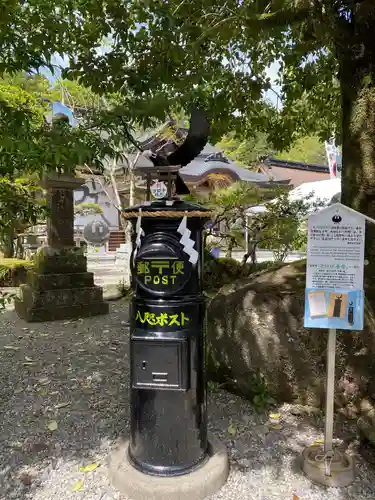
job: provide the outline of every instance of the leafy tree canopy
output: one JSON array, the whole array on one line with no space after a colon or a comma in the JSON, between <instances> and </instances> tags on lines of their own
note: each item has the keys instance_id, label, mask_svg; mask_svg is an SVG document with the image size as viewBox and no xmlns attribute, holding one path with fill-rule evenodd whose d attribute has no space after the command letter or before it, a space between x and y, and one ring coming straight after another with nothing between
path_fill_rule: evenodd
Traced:
<instances>
[{"instance_id":1,"label":"leafy tree canopy","mask_svg":"<svg viewBox=\"0 0 375 500\"><path fill-rule=\"evenodd\" d=\"M99 95L93 92L90 87L85 87L78 82L59 78L54 83L52 88L49 93L51 100L56 101L62 101L73 110L77 108L86 109L94 109L104 107L104 104Z\"/></svg>"},{"instance_id":2,"label":"leafy tree canopy","mask_svg":"<svg viewBox=\"0 0 375 500\"><path fill-rule=\"evenodd\" d=\"M223 137L217 144L218 147L223 149L227 156L238 164L248 168L255 167L258 165L262 157L272 156L276 158L291 161L325 165L327 160L324 144L317 136L313 135L299 138L289 149L278 152L272 146L266 134L258 132L255 136L241 139L232 132Z\"/></svg>"},{"instance_id":3,"label":"leafy tree canopy","mask_svg":"<svg viewBox=\"0 0 375 500\"><path fill-rule=\"evenodd\" d=\"M243 138L236 137L234 133L232 132L223 137L217 144L218 147L223 149L227 156L240 165L247 168L256 167L259 163L261 157L274 155L275 151L265 133L258 132L258 133L251 137Z\"/></svg>"},{"instance_id":4,"label":"leafy tree canopy","mask_svg":"<svg viewBox=\"0 0 375 500\"><path fill-rule=\"evenodd\" d=\"M45 115L48 111L47 105L28 92L18 87L0 84L0 175L8 174L12 175L16 172L30 173L37 171L73 171L76 166L86 163L101 167L103 158L108 155L115 156L113 144L109 140L102 137L100 129L91 129L92 125L71 128L64 120L52 125L45 120Z\"/></svg>"},{"instance_id":5,"label":"leafy tree canopy","mask_svg":"<svg viewBox=\"0 0 375 500\"><path fill-rule=\"evenodd\" d=\"M275 155L276 158L292 161L312 164L327 165L327 158L324 144L317 136L311 135L313 136L302 137L296 141L290 149L280 152Z\"/></svg>"},{"instance_id":6,"label":"leafy tree canopy","mask_svg":"<svg viewBox=\"0 0 375 500\"><path fill-rule=\"evenodd\" d=\"M77 80L99 93L120 92L124 97L122 109L127 121L134 113L138 119L150 116L161 118L169 108L180 105L187 109L193 101L204 103L211 113L214 137L219 138L230 129L249 135L256 130L269 132L278 150L286 148L291 141L314 132L325 139L335 131L342 136L343 148L343 202L369 214L368 194L374 192L375 134L375 47L373 41L373 28L375 21L375 5L373 0L253 0L217 2L210 0L136 0L129 2L111 0L101 1L30 0L26 2L8 2L3 8L0 23L0 71L28 70L46 65L52 68L52 54L66 55L70 63L64 75ZM280 114L262 101L263 92L271 86L266 70L274 60L280 60L280 81L283 106ZM153 103L144 110L146 97Z\"/></svg>"}]
</instances>

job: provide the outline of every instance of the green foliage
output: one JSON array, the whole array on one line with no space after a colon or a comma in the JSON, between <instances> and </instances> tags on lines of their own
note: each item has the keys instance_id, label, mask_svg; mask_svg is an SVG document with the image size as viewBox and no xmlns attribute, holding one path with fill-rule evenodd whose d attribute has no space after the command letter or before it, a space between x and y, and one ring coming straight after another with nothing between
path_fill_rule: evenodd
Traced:
<instances>
[{"instance_id":1,"label":"green foliage","mask_svg":"<svg viewBox=\"0 0 375 500\"><path fill-rule=\"evenodd\" d=\"M46 206L44 200L40 196L42 192L41 188L32 181L26 178L20 178L12 179L5 177L0 179L0 235L6 229L14 226L16 222L26 222L32 225L36 224L41 220L45 219L47 212Z\"/></svg>"},{"instance_id":2,"label":"green foliage","mask_svg":"<svg viewBox=\"0 0 375 500\"><path fill-rule=\"evenodd\" d=\"M215 211L211 229L207 229L207 243L214 237L216 242L215 246L227 248L227 256L231 257L232 249L238 246L243 246L243 242L244 235L243 231L246 219L245 212L247 207L259 204L262 199L262 195L255 186L245 182L236 182L227 188L215 190L209 195L208 199L202 199L203 203Z\"/></svg>"},{"instance_id":3,"label":"green foliage","mask_svg":"<svg viewBox=\"0 0 375 500\"><path fill-rule=\"evenodd\" d=\"M220 5L204 0L198 6L194 0L145 3L139 0L126 4L106 2L105 8L99 8L95 0L69 2L40 0L37 5L32 2L4 6L0 28L5 35L1 41L0 71L30 70L45 64L53 70L52 54L65 54L70 61L64 75L101 94L120 92L130 100L132 110L148 95L160 103L159 119L172 108L188 108L193 101L200 101L211 111L213 122L213 135L233 129L251 135L254 130L271 130L279 145L317 129L324 136L331 134L340 114L336 51L339 33L340 44L355 45L349 19L358 12L346 0L318 2L279 0L275 2L231 2ZM262 92L271 86L265 69L277 59L281 60L283 110L280 116L262 102Z\"/></svg>"},{"instance_id":4,"label":"green foliage","mask_svg":"<svg viewBox=\"0 0 375 500\"><path fill-rule=\"evenodd\" d=\"M44 116L47 110L36 97L18 87L0 84L0 174L12 174L16 172L41 172L46 171L73 172L77 166L87 163L99 169L103 167L102 159L106 156L118 157L116 146L122 140L117 133L119 124L105 123L104 118L96 124L92 122L72 128L65 120L56 120L52 126L45 121ZM102 132L107 129L107 138L102 138ZM121 125L122 131L125 126Z\"/></svg>"},{"instance_id":5,"label":"green foliage","mask_svg":"<svg viewBox=\"0 0 375 500\"><path fill-rule=\"evenodd\" d=\"M0 179L0 248L6 257L12 257L14 250L14 240L18 232L22 232L27 226L34 225L45 220L48 211L42 189L38 185L36 181L33 177L23 177L13 178L9 174Z\"/></svg>"},{"instance_id":6,"label":"green foliage","mask_svg":"<svg viewBox=\"0 0 375 500\"><path fill-rule=\"evenodd\" d=\"M90 87L83 86L78 82L59 78L54 83L52 88L49 93L49 98L53 101L64 101L65 104L74 110L75 108L90 109L104 108L104 103L100 98L100 96L92 91Z\"/></svg>"},{"instance_id":7,"label":"green foliage","mask_svg":"<svg viewBox=\"0 0 375 500\"><path fill-rule=\"evenodd\" d=\"M204 288L207 292L220 289L223 285L229 284L248 275L249 269L242 266L240 262L230 258L223 258L215 259L207 250L205 253L204 267L203 284Z\"/></svg>"},{"instance_id":8,"label":"green foliage","mask_svg":"<svg viewBox=\"0 0 375 500\"><path fill-rule=\"evenodd\" d=\"M194 101L201 101L212 112L214 135L221 129L225 134L229 128L251 133L256 129L268 128L279 145L317 129L323 136L330 135L340 116L337 55L345 52L344 47L354 53L360 47L360 30L353 35L351 19L361 20L373 14L372 6L357 8L358 3L345 0L320 2L280 0L273 2L227 2L221 5L205 0L198 5L194 0L159 2L132 1L130 5L107 1L104 8L99 8L95 0L69 2L40 0L39 2L11 3L3 8L0 28L4 35L1 41L0 71L28 70L46 65L53 69L52 54L66 54L70 64L65 74L99 93L120 92L132 99L132 109L139 97L150 96L164 103L162 114L172 107L187 107ZM279 116L262 104L262 91L269 88L270 82L265 69L277 59L282 60L281 77L283 112Z\"/></svg>"},{"instance_id":9,"label":"green foliage","mask_svg":"<svg viewBox=\"0 0 375 500\"><path fill-rule=\"evenodd\" d=\"M314 164L327 165L327 158L324 143L316 136L306 136L308 137L303 137L297 140L293 146L288 151L283 151L275 155L276 158L298 162L302 162L310 164Z\"/></svg>"},{"instance_id":10,"label":"green foliage","mask_svg":"<svg viewBox=\"0 0 375 500\"><path fill-rule=\"evenodd\" d=\"M227 188L213 191L210 195L208 202L208 204L214 207L222 207L228 210L234 209L241 205L247 205L260 202L259 201L262 197L257 187L247 182L236 182Z\"/></svg>"},{"instance_id":11,"label":"green foliage","mask_svg":"<svg viewBox=\"0 0 375 500\"><path fill-rule=\"evenodd\" d=\"M7 304L9 304L13 302L18 296L18 294L16 293L10 292L6 292L0 291L0 310L5 309Z\"/></svg>"},{"instance_id":12,"label":"green foliage","mask_svg":"<svg viewBox=\"0 0 375 500\"><path fill-rule=\"evenodd\" d=\"M1 79L0 77L1 84L22 89L24 91L28 94L34 96L34 98L38 98L41 103L41 99L46 99L50 97L50 84L47 78L40 74L33 74L20 71L12 74L6 73L2 74Z\"/></svg>"},{"instance_id":13,"label":"green foliage","mask_svg":"<svg viewBox=\"0 0 375 500\"><path fill-rule=\"evenodd\" d=\"M262 411L267 409L276 403L275 399L271 395L265 378L263 374L258 372L254 374L251 381L252 401L256 408Z\"/></svg>"},{"instance_id":14,"label":"green foliage","mask_svg":"<svg viewBox=\"0 0 375 500\"><path fill-rule=\"evenodd\" d=\"M103 209L96 203L92 202L83 202L74 206L74 211L75 215L87 216L88 215L101 214L103 213Z\"/></svg>"},{"instance_id":15,"label":"green foliage","mask_svg":"<svg viewBox=\"0 0 375 500\"><path fill-rule=\"evenodd\" d=\"M254 264L244 264L232 258L216 258L210 253L208 249L205 249L204 260L204 269L203 282L205 291L208 293L219 290L223 286L235 282L240 279L248 277L252 274L258 273L269 268L275 267L275 263L266 261L261 263Z\"/></svg>"},{"instance_id":16,"label":"green foliage","mask_svg":"<svg viewBox=\"0 0 375 500\"><path fill-rule=\"evenodd\" d=\"M188 111L194 102L208 109L211 119L211 140L216 141L231 130L244 137L253 136L255 132L265 132L278 152L284 150L298 138L316 133L323 140L335 133L347 142L343 150L343 201L368 213L369 207L366 190L361 187L372 177L367 191L373 191L373 176L367 174L375 162L361 156L363 147L368 151L374 150L370 119L366 124L368 132L354 133L351 126L355 116L352 112L363 87L374 88L373 27L375 20L375 3L370 1L329 0L325 1L297 0L222 2L187 0L114 2L109 0L100 6L97 1L40 0L29 2L8 2L2 9L0 24L0 72L30 71L44 65L53 70L52 57L57 54L65 57L69 64L62 77L78 81L100 95L121 93L121 102L109 117L95 123L109 126L111 139L120 137L120 123L123 128L122 138L128 140L128 132L135 123L146 129L152 119L163 121L172 110ZM263 101L264 93L273 85L266 70L275 62L281 63L278 81L282 103L281 112ZM87 159L97 158L99 148L94 148L95 153ZM63 165L75 163L63 157ZM41 161L50 167L51 161Z\"/></svg>"},{"instance_id":17,"label":"green foliage","mask_svg":"<svg viewBox=\"0 0 375 500\"><path fill-rule=\"evenodd\" d=\"M238 164L248 168L256 167L259 163L261 157L274 155L275 151L270 144L265 133L257 133L255 136L242 139L235 136L233 132L224 136L217 145L219 147L223 149L227 156Z\"/></svg>"},{"instance_id":18,"label":"green foliage","mask_svg":"<svg viewBox=\"0 0 375 500\"><path fill-rule=\"evenodd\" d=\"M27 275L27 271L33 267L33 262L28 260L19 259L11 258L0 258L0 286L17 286L22 283L25 283Z\"/></svg>"},{"instance_id":19,"label":"green foliage","mask_svg":"<svg viewBox=\"0 0 375 500\"><path fill-rule=\"evenodd\" d=\"M45 110L41 104L30 94L18 87L0 84L0 175L11 174L17 171L33 171L37 170L37 157L35 153L38 131L43 128L43 114ZM33 168L29 168L32 163Z\"/></svg>"},{"instance_id":20,"label":"green foliage","mask_svg":"<svg viewBox=\"0 0 375 500\"><path fill-rule=\"evenodd\" d=\"M296 200L290 200L288 193L282 193L271 201L265 204L266 212L259 214L255 214L248 223L248 229L252 246L266 248L273 250L274 256L276 262L284 262L288 254L294 250L304 250L307 242L307 233L305 220L309 212L322 206L320 201L313 202L310 195L304 199Z\"/></svg>"},{"instance_id":21,"label":"green foliage","mask_svg":"<svg viewBox=\"0 0 375 500\"><path fill-rule=\"evenodd\" d=\"M171 109L188 109L193 102L201 102L212 112L213 136L219 137L230 128L244 129L251 117L250 130L254 130L254 124L263 125L273 113L262 101L262 88L268 85L265 70L270 60L270 49L267 43L259 43L262 37L256 34L257 49L251 49L252 67L249 72L247 49L250 43L245 43L244 34L231 33L233 25L220 18L227 9L203 3L197 10L193 1L144 3L139 0L126 4L107 2L104 8L99 8L94 0L82 3L75 0L68 3L58 0L52 4L46 0L41 0L36 4L32 3L12 4L3 9L0 29L6 34L1 41L0 71L28 70L45 65L53 69L52 54L65 54L69 60L69 68L63 73L72 80L76 80L100 94L121 92L129 100L123 111L124 115L143 114L145 97L154 103L151 107L147 103L148 115L163 120ZM235 29L241 24L242 8L238 7L233 13L240 16ZM241 110L241 116L232 112L236 110ZM223 57L228 60L228 64L222 64ZM217 29L213 29L219 16Z\"/></svg>"},{"instance_id":22,"label":"green foliage","mask_svg":"<svg viewBox=\"0 0 375 500\"><path fill-rule=\"evenodd\" d=\"M314 135L301 137L297 140L290 149L279 152L276 151L265 133L258 133L252 137L241 138L241 134L237 136L232 132L223 137L217 146L223 149L227 156L238 164L248 168L256 167L259 163L262 157L273 156L278 159L315 164L327 165L327 159L324 144L318 136Z\"/></svg>"},{"instance_id":23,"label":"green foliage","mask_svg":"<svg viewBox=\"0 0 375 500\"><path fill-rule=\"evenodd\" d=\"M3 273L5 269L6 271L24 267L25 268L29 268L33 266L33 262L28 260L13 258L0 258L0 276L3 276Z\"/></svg>"},{"instance_id":24,"label":"green foliage","mask_svg":"<svg viewBox=\"0 0 375 500\"><path fill-rule=\"evenodd\" d=\"M236 183L227 188L215 191L206 199L202 199L201 203L206 204L216 212L212 222L212 227L206 231L206 241L207 245L226 249L228 258L235 247L245 247L244 233L246 228L248 234L250 251L248 256L253 258L257 249L262 248L273 250L276 262L283 262L289 253L294 250L304 251L306 244L307 232L304 222L309 211L319 208L323 204L319 201L312 202L310 195L301 200L290 199L288 192L280 188L272 189L263 192L248 183ZM258 205L264 205L265 209L264 213L258 213L247 216L248 209ZM242 275L248 275L250 270L246 270ZM210 280L215 280L213 276Z\"/></svg>"}]
</instances>

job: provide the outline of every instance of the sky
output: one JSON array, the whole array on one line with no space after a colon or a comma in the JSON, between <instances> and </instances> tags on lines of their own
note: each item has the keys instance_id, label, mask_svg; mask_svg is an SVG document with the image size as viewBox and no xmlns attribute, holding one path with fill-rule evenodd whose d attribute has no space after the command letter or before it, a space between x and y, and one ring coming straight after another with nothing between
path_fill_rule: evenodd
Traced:
<instances>
[{"instance_id":1,"label":"sky","mask_svg":"<svg viewBox=\"0 0 375 500\"><path fill-rule=\"evenodd\" d=\"M281 88L275 83L278 77L279 63L280 62L276 61L270 65L267 71L267 74L271 81L272 89L264 93L264 98L272 103L276 107L280 108L282 104L277 94L280 94ZM68 66L68 58L64 56L64 58L59 55L55 55L52 59L52 63L57 66L53 75L50 70L46 68L41 68L41 73L52 83L61 76L61 71L59 68Z\"/></svg>"},{"instance_id":2,"label":"sky","mask_svg":"<svg viewBox=\"0 0 375 500\"><path fill-rule=\"evenodd\" d=\"M40 73L42 74L52 83L61 76L61 70L58 68L68 66L68 58L66 57L63 58L59 55L54 55L52 58L52 62L55 66L56 64L55 74L52 74L50 70L49 69L44 67L40 68Z\"/></svg>"},{"instance_id":3,"label":"sky","mask_svg":"<svg viewBox=\"0 0 375 500\"><path fill-rule=\"evenodd\" d=\"M279 62L276 61L270 65L267 71L267 76L270 78L273 91L271 90L264 93L265 99L269 100L276 107L280 108L281 104L280 100L277 95L278 93L280 96L281 88L275 83L278 78L278 73L280 66Z\"/></svg>"}]
</instances>

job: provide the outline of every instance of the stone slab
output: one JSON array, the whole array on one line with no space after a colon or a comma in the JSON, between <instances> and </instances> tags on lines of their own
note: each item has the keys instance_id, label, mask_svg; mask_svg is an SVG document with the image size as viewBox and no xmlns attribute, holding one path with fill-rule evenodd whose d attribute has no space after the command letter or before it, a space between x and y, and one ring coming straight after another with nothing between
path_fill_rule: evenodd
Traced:
<instances>
[{"instance_id":1,"label":"stone slab","mask_svg":"<svg viewBox=\"0 0 375 500\"><path fill-rule=\"evenodd\" d=\"M229 472L229 463L226 448L215 436L209 435L209 459L198 468L185 475L174 477L161 477L153 476L140 472L131 465L128 455L128 441L121 443L110 459L109 474L111 482L123 495L132 500L202 500L216 493L226 482Z\"/></svg>"},{"instance_id":2,"label":"stone slab","mask_svg":"<svg viewBox=\"0 0 375 500\"><path fill-rule=\"evenodd\" d=\"M20 317L27 321L48 321L92 316L109 313L109 306L103 299L103 289L94 284L93 273L87 272L87 260L80 249L73 247L56 248L56 247L47 246L41 248L36 255L34 261L34 268L28 276L28 283L20 287L21 296L15 303L15 310Z\"/></svg>"},{"instance_id":3,"label":"stone slab","mask_svg":"<svg viewBox=\"0 0 375 500\"><path fill-rule=\"evenodd\" d=\"M73 288L44 290L38 290L28 285L21 285L21 300L25 303L28 308L39 308L52 309L56 307L62 307L81 306L88 305L103 301L103 291L101 287L95 286L83 288Z\"/></svg>"},{"instance_id":4,"label":"stone slab","mask_svg":"<svg viewBox=\"0 0 375 500\"><path fill-rule=\"evenodd\" d=\"M48 309L44 308L30 308L23 302L19 300L15 300L15 309L18 316L28 322L39 322L79 318L102 315L109 313L109 304L106 302L98 302L84 305L66 306L56 306L53 308Z\"/></svg>"},{"instance_id":5,"label":"stone slab","mask_svg":"<svg viewBox=\"0 0 375 500\"><path fill-rule=\"evenodd\" d=\"M85 288L94 286L94 274L91 272L71 273L57 274L39 274L33 271L29 271L28 276L27 283L37 290L47 290L73 288Z\"/></svg>"},{"instance_id":6,"label":"stone slab","mask_svg":"<svg viewBox=\"0 0 375 500\"><path fill-rule=\"evenodd\" d=\"M58 255L45 257L41 257L39 253L35 257L35 262L36 262L34 267L36 272L42 274L65 274L75 273L86 272L87 268L87 261L86 256L77 254L73 256L69 255Z\"/></svg>"},{"instance_id":7,"label":"stone slab","mask_svg":"<svg viewBox=\"0 0 375 500\"><path fill-rule=\"evenodd\" d=\"M42 180L42 186L47 189L67 189L72 190L79 189L87 181L83 178L80 178L65 174L59 174L52 172L50 172L44 176Z\"/></svg>"}]
</instances>

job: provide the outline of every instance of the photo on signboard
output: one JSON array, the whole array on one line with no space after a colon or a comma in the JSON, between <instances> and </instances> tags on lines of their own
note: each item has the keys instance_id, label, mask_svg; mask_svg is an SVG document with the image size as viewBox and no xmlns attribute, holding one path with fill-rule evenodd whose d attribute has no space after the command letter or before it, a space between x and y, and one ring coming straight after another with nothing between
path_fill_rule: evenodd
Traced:
<instances>
[{"instance_id":1,"label":"photo on signboard","mask_svg":"<svg viewBox=\"0 0 375 500\"><path fill-rule=\"evenodd\" d=\"M310 313L310 317L317 317L326 316L328 311L327 306L326 296L324 291L311 291L307 293Z\"/></svg>"},{"instance_id":2,"label":"photo on signboard","mask_svg":"<svg viewBox=\"0 0 375 500\"><path fill-rule=\"evenodd\" d=\"M322 289L306 288L305 305L304 326L307 328L331 328L353 330L362 330L364 318L364 290L358 290Z\"/></svg>"},{"instance_id":3,"label":"photo on signboard","mask_svg":"<svg viewBox=\"0 0 375 500\"><path fill-rule=\"evenodd\" d=\"M328 308L328 318L337 318L344 319L346 315L347 311L347 301L348 295L344 293L329 293Z\"/></svg>"}]
</instances>

